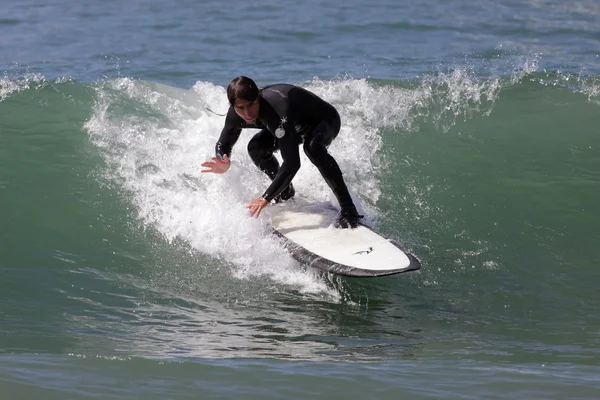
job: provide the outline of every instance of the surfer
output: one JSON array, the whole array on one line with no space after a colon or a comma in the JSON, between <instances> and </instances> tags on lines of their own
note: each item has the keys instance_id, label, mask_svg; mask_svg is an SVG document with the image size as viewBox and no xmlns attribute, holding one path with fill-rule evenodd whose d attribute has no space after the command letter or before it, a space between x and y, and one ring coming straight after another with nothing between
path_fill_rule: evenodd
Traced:
<instances>
[{"instance_id":1,"label":"surfer","mask_svg":"<svg viewBox=\"0 0 600 400\"><path fill-rule=\"evenodd\" d=\"M339 202L341 210L335 224L338 228L354 228L363 216L359 215L344 181L341 170L333 157L328 153L327 148L339 133L341 123L339 114L333 106L316 95L302 88L287 84L276 84L259 89L253 80L243 75L232 80L227 89L227 95L230 107L226 116L225 123L216 145L216 156L201 165L206 168L201 172L224 173L229 169L231 152L240 135L243 128L255 128L262 129L248 142L248 151L253 163L273 181L261 197L254 200L247 205L251 216L258 217L263 209L272 201L279 202L291 199L295 194L295 189L291 183L300 166L299 144L303 144L304 151L309 159L318 169ZM281 166L273 154L276 149L280 151L283 162Z\"/></svg>"}]
</instances>

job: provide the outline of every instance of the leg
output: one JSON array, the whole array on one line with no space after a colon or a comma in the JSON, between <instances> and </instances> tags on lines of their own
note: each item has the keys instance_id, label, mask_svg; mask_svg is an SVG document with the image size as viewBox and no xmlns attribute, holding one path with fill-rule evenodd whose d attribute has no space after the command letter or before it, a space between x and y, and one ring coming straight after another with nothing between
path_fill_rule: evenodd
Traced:
<instances>
[{"instance_id":1,"label":"leg","mask_svg":"<svg viewBox=\"0 0 600 400\"><path fill-rule=\"evenodd\" d=\"M254 136L248 143L248 152L254 164L272 180L275 178L279 170L279 163L273 154L278 148L277 140L274 138L272 134L265 129L263 129ZM275 198L276 202L289 199L293 197L295 193L293 186L290 184L280 195Z\"/></svg>"},{"instance_id":2,"label":"leg","mask_svg":"<svg viewBox=\"0 0 600 400\"><path fill-rule=\"evenodd\" d=\"M348 227L357 227L359 218L363 218L358 213L345 183L339 166L333 157L328 153L327 148L339 132L339 123L338 121L328 122L323 121L306 139L304 145L304 151L313 164L318 168L321 174L336 197L341 207L341 213L336 226L345 228Z\"/></svg>"},{"instance_id":3,"label":"leg","mask_svg":"<svg viewBox=\"0 0 600 400\"><path fill-rule=\"evenodd\" d=\"M262 171L268 175L271 180L273 180L279 170L279 164L273 153L278 148L276 139L268 131L263 129L256 134L249 142L247 147L250 157L255 165Z\"/></svg>"}]
</instances>

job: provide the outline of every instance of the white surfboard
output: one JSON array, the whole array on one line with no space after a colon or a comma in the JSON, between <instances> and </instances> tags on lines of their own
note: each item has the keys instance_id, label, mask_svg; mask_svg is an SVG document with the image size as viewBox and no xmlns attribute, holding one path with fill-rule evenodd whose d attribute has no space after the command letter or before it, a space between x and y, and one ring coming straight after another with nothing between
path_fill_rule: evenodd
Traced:
<instances>
[{"instance_id":1,"label":"white surfboard","mask_svg":"<svg viewBox=\"0 0 600 400\"><path fill-rule=\"evenodd\" d=\"M395 242L381 235L365 225L361 224L355 229L340 229L332 226L339 212L328 204L303 204L288 202L284 204L271 206L268 213L271 217L271 224L275 234L284 239L286 246L294 258L302 263L324 271L346 276L365 277L371 277L395 274L420 269L420 262L413 255L405 251Z\"/></svg>"}]
</instances>

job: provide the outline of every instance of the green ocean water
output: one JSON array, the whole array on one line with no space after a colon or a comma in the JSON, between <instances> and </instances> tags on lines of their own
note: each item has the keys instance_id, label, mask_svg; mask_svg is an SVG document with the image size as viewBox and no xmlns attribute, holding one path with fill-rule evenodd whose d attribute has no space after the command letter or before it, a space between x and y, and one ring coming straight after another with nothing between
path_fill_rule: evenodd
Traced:
<instances>
[{"instance_id":1,"label":"green ocean water","mask_svg":"<svg viewBox=\"0 0 600 400\"><path fill-rule=\"evenodd\" d=\"M127 78L87 84L72 81L34 82L3 100L1 174L2 244L1 381L8 398L84 398L93 393L103 398L182 398L199 396L192 386L217 399L243 394L248 398L324 398L341 391L352 397L395 398L399 391L413 397L503 397L507 385L511 397L588 397L597 391L599 326L597 283L599 167L597 125L598 100L585 89L589 79L533 73L517 77L454 81L443 75L420 81L374 81L350 79L308 82L307 87L331 99L351 127L333 148L372 225L405 245L422 260L423 270L391 277L365 280L322 276L295 263L266 229L267 221L245 222L242 205L265 183L242 150L228 180L219 181L199 175L198 163L212 152L214 137L204 134L222 122L203 105L221 109L223 88L202 82L189 91ZM305 162L296 187L314 197L327 199L326 186L310 184L319 176ZM454 91L463 92L455 102ZM313 387L302 382L321 382Z\"/></svg>"},{"instance_id":2,"label":"green ocean water","mask_svg":"<svg viewBox=\"0 0 600 400\"><path fill-rule=\"evenodd\" d=\"M458 1L394 2L329 4L315 0L291 5L266 1L240 4L178 1L167 7L152 0L79 4L58 0L49 2L11 1L0 7L0 369L0 399L147 399L462 398L593 399L600 390L599 247L600 199L599 7L592 1L481 2L469 5ZM223 177L200 173L200 164L212 155L227 106L224 86L238 74L249 74L261 85L286 81L308 88L336 106L342 116L342 131L330 147L369 223L420 257L422 270L383 278L361 279L324 275L298 264L269 232L268 218L249 219L243 205L263 191L268 181L252 164L244 149L253 132L244 132L234 150L232 168ZM305 158L293 182L299 194L320 201L336 202L316 169Z\"/></svg>"}]
</instances>

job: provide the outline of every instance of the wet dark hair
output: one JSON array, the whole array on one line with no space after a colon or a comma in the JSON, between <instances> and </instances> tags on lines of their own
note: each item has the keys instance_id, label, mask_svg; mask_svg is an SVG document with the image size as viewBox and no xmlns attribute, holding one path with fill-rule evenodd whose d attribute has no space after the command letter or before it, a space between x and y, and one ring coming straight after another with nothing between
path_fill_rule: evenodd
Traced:
<instances>
[{"instance_id":1,"label":"wet dark hair","mask_svg":"<svg viewBox=\"0 0 600 400\"><path fill-rule=\"evenodd\" d=\"M236 99L238 98L249 101L254 101L258 96L259 90L255 82L251 79L245 76L239 76L231 81L227 89L227 93L228 101L232 107L235 103Z\"/></svg>"}]
</instances>

